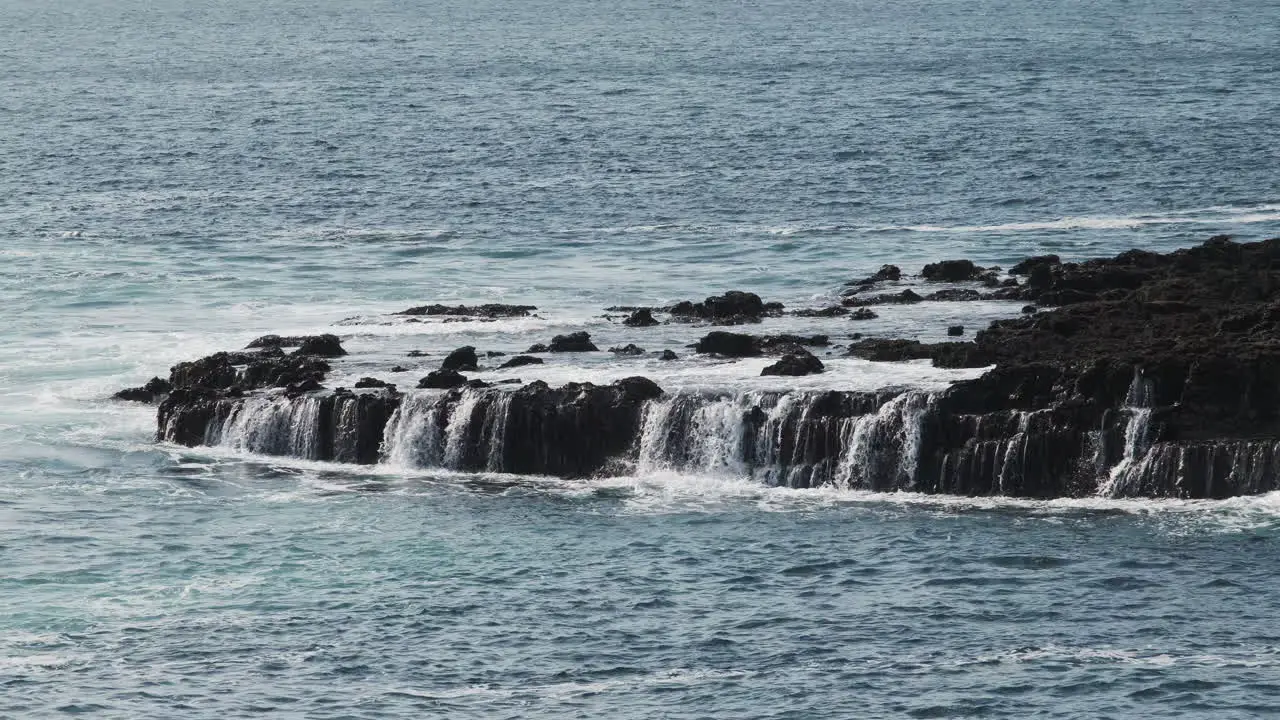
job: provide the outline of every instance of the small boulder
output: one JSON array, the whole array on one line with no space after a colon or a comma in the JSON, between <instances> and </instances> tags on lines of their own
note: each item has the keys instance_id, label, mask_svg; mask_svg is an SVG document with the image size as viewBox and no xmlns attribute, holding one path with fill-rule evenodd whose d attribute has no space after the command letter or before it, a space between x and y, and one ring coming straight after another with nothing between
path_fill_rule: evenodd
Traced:
<instances>
[{"instance_id":1,"label":"small boulder","mask_svg":"<svg viewBox=\"0 0 1280 720\"><path fill-rule=\"evenodd\" d=\"M441 365L441 370L468 371L476 371L478 368L478 358L474 346L463 346L451 352L443 361Z\"/></svg>"},{"instance_id":2,"label":"small boulder","mask_svg":"<svg viewBox=\"0 0 1280 720\"><path fill-rule=\"evenodd\" d=\"M658 359L665 361L671 361L678 360L679 356L673 351L669 349L664 349L660 355Z\"/></svg>"},{"instance_id":3,"label":"small boulder","mask_svg":"<svg viewBox=\"0 0 1280 720\"><path fill-rule=\"evenodd\" d=\"M947 332L948 336L956 337L964 335L965 329L963 325L953 325L948 327Z\"/></svg>"},{"instance_id":4,"label":"small boulder","mask_svg":"<svg viewBox=\"0 0 1280 720\"><path fill-rule=\"evenodd\" d=\"M549 346L549 352L591 352L598 351L598 347L591 342L589 332L579 331L568 334L555 336Z\"/></svg>"},{"instance_id":5,"label":"small boulder","mask_svg":"<svg viewBox=\"0 0 1280 720\"><path fill-rule=\"evenodd\" d=\"M942 282L957 282L974 280L982 273L984 269L976 265L972 261L961 259L963 260L948 260L926 265L923 269L921 274L927 281Z\"/></svg>"},{"instance_id":6,"label":"small boulder","mask_svg":"<svg viewBox=\"0 0 1280 720\"><path fill-rule=\"evenodd\" d=\"M430 373L419 381L418 388L427 389L448 389L458 387L467 383L467 378L463 375L453 370L442 369Z\"/></svg>"},{"instance_id":7,"label":"small boulder","mask_svg":"<svg viewBox=\"0 0 1280 720\"><path fill-rule=\"evenodd\" d=\"M723 331L713 331L705 336L694 345L695 351L699 353L720 355L728 357L742 357L759 356L762 352L758 338L750 335Z\"/></svg>"},{"instance_id":8,"label":"small boulder","mask_svg":"<svg viewBox=\"0 0 1280 720\"><path fill-rule=\"evenodd\" d=\"M399 365L391 367L390 372L394 373L407 372L409 368Z\"/></svg>"},{"instance_id":9,"label":"small boulder","mask_svg":"<svg viewBox=\"0 0 1280 720\"><path fill-rule=\"evenodd\" d=\"M303 337L298 349L292 354L303 356L330 357L339 357L347 354L340 344L340 340L336 335L330 334Z\"/></svg>"},{"instance_id":10,"label":"small boulder","mask_svg":"<svg viewBox=\"0 0 1280 720\"><path fill-rule=\"evenodd\" d=\"M384 388L392 390L396 390L396 385L371 377L363 377L353 384L356 389L371 388Z\"/></svg>"},{"instance_id":11,"label":"small boulder","mask_svg":"<svg viewBox=\"0 0 1280 720\"><path fill-rule=\"evenodd\" d=\"M1010 274L1017 275L1023 275L1030 274L1033 269L1038 266L1053 266L1062 264L1059 256L1055 254L1047 254L1049 255L1034 256L1026 259L1010 268Z\"/></svg>"},{"instance_id":12,"label":"small boulder","mask_svg":"<svg viewBox=\"0 0 1280 720\"><path fill-rule=\"evenodd\" d=\"M861 307L851 313L850 319L855 320L870 320L878 318L878 314L869 308L865 307Z\"/></svg>"},{"instance_id":13,"label":"small boulder","mask_svg":"<svg viewBox=\"0 0 1280 720\"><path fill-rule=\"evenodd\" d=\"M643 355L646 351L632 343L630 343L625 346L619 347L611 347L608 352L618 355L623 355L634 356Z\"/></svg>"},{"instance_id":14,"label":"small boulder","mask_svg":"<svg viewBox=\"0 0 1280 720\"><path fill-rule=\"evenodd\" d=\"M764 368L761 372L761 376L802 376L811 374L822 373L825 369L823 363L811 353L802 348L796 347L791 350L775 363Z\"/></svg>"},{"instance_id":15,"label":"small boulder","mask_svg":"<svg viewBox=\"0 0 1280 720\"><path fill-rule=\"evenodd\" d=\"M529 353L544 353L549 352L549 347L545 344L537 343L529 347L526 352Z\"/></svg>"},{"instance_id":16,"label":"small boulder","mask_svg":"<svg viewBox=\"0 0 1280 720\"><path fill-rule=\"evenodd\" d=\"M624 325L632 327L648 327L658 325L659 321L654 318L650 309L646 308L642 308L636 310L628 317L622 321Z\"/></svg>"}]
</instances>

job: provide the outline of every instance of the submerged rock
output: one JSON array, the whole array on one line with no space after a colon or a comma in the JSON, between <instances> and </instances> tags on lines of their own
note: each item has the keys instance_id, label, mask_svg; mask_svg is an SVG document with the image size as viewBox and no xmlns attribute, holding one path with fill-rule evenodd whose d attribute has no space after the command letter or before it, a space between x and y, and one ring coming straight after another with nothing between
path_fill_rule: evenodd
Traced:
<instances>
[{"instance_id":1,"label":"submerged rock","mask_svg":"<svg viewBox=\"0 0 1280 720\"><path fill-rule=\"evenodd\" d=\"M445 316L486 318L491 319L517 317L526 317L538 308L528 305L488 304L473 306L447 306L440 304L431 304L407 309L395 314L411 316Z\"/></svg>"},{"instance_id":2,"label":"submerged rock","mask_svg":"<svg viewBox=\"0 0 1280 720\"><path fill-rule=\"evenodd\" d=\"M329 357L337 357L344 356L348 353L343 349L337 336L329 334L305 337L294 354L304 356Z\"/></svg>"},{"instance_id":3,"label":"submerged rock","mask_svg":"<svg viewBox=\"0 0 1280 720\"><path fill-rule=\"evenodd\" d=\"M508 360L500 365L498 369L505 369L529 365L540 364L545 364L543 359L527 355L518 355Z\"/></svg>"},{"instance_id":4,"label":"submerged rock","mask_svg":"<svg viewBox=\"0 0 1280 720\"><path fill-rule=\"evenodd\" d=\"M866 297L847 297L842 301L842 305L853 307L862 307L874 305L913 304L922 302L924 298L908 288L898 293L884 294Z\"/></svg>"},{"instance_id":5,"label":"submerged rock","mask_svg":"<svg viewBox=\"0 0 1280 720\"><path fill-rule=\"evenodd\" d=\"M633 343L630 343L621 347L613 347L609 348L609 352L618 355L637 356L645 354L645 350L637 346Z\"/></svg>"},{"instance_id":6,"label":"submerged rock","mask_svg":"<svg viewBox=\"0 0 1280 720\"><path fill-rule=\"evenodd\" d=\"M660 353L659 359L663 361L674 361L679 359L679 356L673 351L669 349L665 349Z\"/></svg>"}]
</instances>

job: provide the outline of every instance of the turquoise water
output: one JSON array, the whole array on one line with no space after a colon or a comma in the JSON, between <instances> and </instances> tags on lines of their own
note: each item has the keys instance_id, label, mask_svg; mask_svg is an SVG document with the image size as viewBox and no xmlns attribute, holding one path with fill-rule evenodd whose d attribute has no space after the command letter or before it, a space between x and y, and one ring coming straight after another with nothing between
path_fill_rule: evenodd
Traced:
<instances>
[{"instance_id":1,"label":"turquoise water","mask_svg":"<svg viewBox=\"0 0 1280 720\"><path fill-rule=\"evenodd\" d=\"M1055 8L1003 2L601 3L73 2L0 1L0 328L0 715L376 717L1257 717L1280 709L1275 568L1280 501L1271 496L1214 503L1085 500L1038 503L771 489L734 476L657 474L576 482L351 468L153 444L154 411L104 399L187 358L240 345L259 333L339 332L353 351L395 341L436 352L474 341L500 347L583 327L608 334L601 308L618 303L663 303L738 287L793 305L830 301L841 282L893 261L910 270L945 256L1002 264L1034 252L1083 257L1137 247L1170 250L1225 231L1245 240L1280 235L1278 5L1266 2L1075 3ZM527 301L545 310L532 324L399 328L343 324L427 301ZM887 310L881 329L925 336L946 320ZM965 311L985 320L1008 309L985 306Z\"/></svg>"}]
</instances>

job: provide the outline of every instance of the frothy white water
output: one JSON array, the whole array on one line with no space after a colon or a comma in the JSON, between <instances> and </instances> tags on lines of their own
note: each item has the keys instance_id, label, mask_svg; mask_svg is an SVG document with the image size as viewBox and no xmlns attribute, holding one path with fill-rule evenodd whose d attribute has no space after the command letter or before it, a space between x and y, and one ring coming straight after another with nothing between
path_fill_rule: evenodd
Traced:
<instances>
[{"instance_id":1,"label":"frothy white water","mask_svg":"<svg viewBox=\"0 0 1280 720\"><path fill-rule=\"evenodd\" d=\"M948 226L924 224L896 226L882 229L932 233L1007 233L1066 230L1098 230L1125 229L1164 225L1198 225L1250 224L1280 221L1280 205L1259 205L1247 207L1215 207L1161 214L1142 214L1130 216L1070 216L1050 220L981 225L968 225Z\"/></svg>"},{"instance_id":2,"label":"frothy white water","mask_svg":"<svg viewBox=\"0 0 1280 720\"><path fill-rule=\"evenodd\" d=\"M1132 381L1122 410L1128 417L1125 429L1123 454L1121 460L1109 470L1106 480L1099 487L1098 494L1109 497L1119 496L1131 490L1133 483L1143 476L1144 464L1148 462L1148 454L1151 449L1150 422L1154 400L1154 385L1137 369Z\"/></svg>"},{"instance_id":3,"label":"frothy white water","mask_svg":"<svg viewBox=\"0 0 1280 720\"><path fill-rule=\"evenodd\" d=\"M320 399L315 397L288 398L281 395L250 397L236 404L222 423L211 423L206 432L206 445L224 445L233 449L270 455L291 455L305 459L319 459L321 455L319 422L322 405Z\"/></svg>"}]
</instances>

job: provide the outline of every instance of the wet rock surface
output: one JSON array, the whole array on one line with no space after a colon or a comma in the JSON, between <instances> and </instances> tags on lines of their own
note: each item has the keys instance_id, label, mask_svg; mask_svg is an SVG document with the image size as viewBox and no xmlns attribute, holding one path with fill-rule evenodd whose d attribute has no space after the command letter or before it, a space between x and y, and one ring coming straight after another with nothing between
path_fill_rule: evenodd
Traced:
<instances>
[{"instance_id":1,"label":"wet rock surface","mask_svg":"<svg viewBox=\"0 0 1280 720\"><path fill-rule=\"evenodd\" d=\"M1076 264L1051 257L1032 258L1011 268L1025 282L982 295L1032 303L1038 311L995 322L964 343L877 337L853 340L842 352L874 362L926 361L943 368L992 368L942 391L867 393L809 391L789 405L763 394L741 402L741 451L744 467L774 466L773 481L800 487L835 482L855 487L960 494L1053 497L1095 494L1218 498L1277 489L1280 479L1280 239L1243 245L1218 236L1199 246L1163 255L1138 250ZM279 416L316 418L305 446L263 444L268 450L371 463L401 397L386 383L359 381L360 392L323 390L332 342L300 338L265 339L258 350L221 353L174 366L168 378L137 389L136 399L162 399L158 416L160 439L187 444L215 443L227 418L251 405L286 403ZM646 404L668 396L652 381L635 377L605 386L574 383L555 389L536 381L517 389L489 387L447 367L422 378L436 413L468 414L451 419L464 444L450 459L459 468L577 476L613 471L638 451ZM715 330L695 343L696 352L734 358L776 356L762 374L797 377L823 371L823 364L808 348L829 345L827 336L759 335ZM717 400L694 393L654 415L677 464L700 409ZM757 297L729 293L700 304L689 317L714 322L774 313ZM988 284L990 273L969 262L947 261L926 274L940 281ZM587 332L558 336L540 353L596 350ZM905 292L845 299L850 307L924 300ZM935 302L968 301L980 290L948 288L930 295ZM524 354L507 360L503 368L542 362ZM438 418L427 424L441 433L448 423Z\"/></svg>"},{"instance_id":2,"label":"wet rock surface","mask_svg":"<svg viewBox=\"0 0 1280 720\"><path fill-rule=\"evenodd\" d=\"M478 357L476 350L473 346L465 346L454 350L442 361L441 370L468 371L476 371L478 368Z\"/></svg>"}]
</instances>

